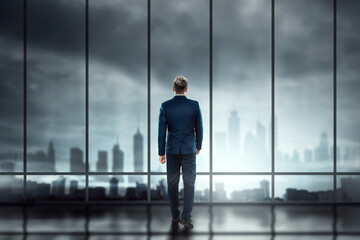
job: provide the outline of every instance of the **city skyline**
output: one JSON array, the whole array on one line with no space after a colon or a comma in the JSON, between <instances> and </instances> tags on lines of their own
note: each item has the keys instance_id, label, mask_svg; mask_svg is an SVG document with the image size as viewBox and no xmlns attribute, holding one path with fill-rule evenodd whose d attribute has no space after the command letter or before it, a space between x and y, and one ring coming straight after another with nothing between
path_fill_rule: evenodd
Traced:
<instances>
[{"instance_id":1,"label":"city skyline","mask_svg":"<svg viewBox=\"0 0 360 240\"><path fill-rule=\"evenodd\" d=\"M85 200L85 186L83 183L79 185L77 180L74 179L67 181L67 177L59 175L49 183L39 180L27 180L27 197L30 201L39 200ZM107 183L107 187L95 184L89 184L89 200L126 200L130 201L137 200L147 200L147 184L142 182L136 182L129 186L119 186L120 181L118 177L112 176ZM259 201L271 201L270 184L268 180L263 179L259 183L259 188L246 188L235 190L231 192L226 192L223 182L214 182L215 186L213 196L215 202L225 202L232 201L236 202ZM305 188L296 188L289 186L283 190L281 197L274 195L274 201L333 201L335 192L331 189L325 189L313 191ZM340 178L336 197L338 201L359 201L360 197L360 176L344 176ZM1 200L21 200L23 194L22 189L23 179L15 176L5 176L3 180L6 186L0 185ZM155 186L150 188L150 192L151 200L156 201L168 200L167 195L167 188L165 178L161 178ZM209 188L199 189L195 188L195 196L194 201L209 201ZM179 189L179 199L183 201L184 191L182 184Z\"/></svg>"},{"instance_id":2,"label":"city skyline","mask_svg":"<svg viewBox=\"0 0 360 240\"><path fill-rule=\"evenodd\" d=\"M257 165L268 164L262 171L269 171L270 163L269 145L265 139L270 139L270 133L260 121L256 121L256 130L254 135L253 132L247 132L240 138L241 127L239 118L236 110L231 110L228 122L228 132L215 132L214 140L215 158L214 162L215 168L219 171L229 171L217 165L217 158L220 156L227 159L232 166L242 163L257 163ZM333 151L332 146L329 141L327 133L322 132L317 146L312 149L307 148L301 153L295 148L292 153L281 151L275 141L275 165L278 170L287 169L291 167L298 170L310 168L319 169L331 169L333 162ZM112 147L112 151L102 150L97 150L97 159L95 163L93 159L89 161L90 171L98 171L105 172L118 171L123 172L125 165L130 166L132 161L125 161L125 156L130 152L121 150L118 136L116 142ZM56 161L55 162L56 154L53 141L49 140L47 152L40 150L33 152L28 152L28 171L55 171ZM136 132L133 136L133 168L135 172L144 172L144 138L140 131L139 125ZM83 150L80 147L74 146L70 148L69 167L70 171L85 171L85 166ZM5 160L0 158L0 171L15 171L15 166L18 159L18 153L8 153ZM347 147L343 153L338 145L337 154L337 160L338 164L347 163L352 162L351 158L352 156ZM112 161L108 161L108 152L112 153ZM277 132L277 124L275 124L275 132ZM235 128L230 124L235 124ZM14 158L14 163L10 159ZM230 150L237 147L234 151Z\"/></svg>"}]
</instances>

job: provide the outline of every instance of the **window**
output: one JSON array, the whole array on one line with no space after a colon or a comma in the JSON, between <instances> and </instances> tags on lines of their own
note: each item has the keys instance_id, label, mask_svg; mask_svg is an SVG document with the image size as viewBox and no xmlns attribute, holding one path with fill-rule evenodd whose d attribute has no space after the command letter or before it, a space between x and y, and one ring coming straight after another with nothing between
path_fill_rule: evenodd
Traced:
<instances>
[{"instance_id":1,"label":"window","mask_svg":"<svg viewBox=\"0 0 360 240\"><path fill-rule=\"evenodd\" d=\"M148 202L155 203L167 201L166 166L158 163L157 146L158 115L161 102L173 97L172 84L175 76L184 75L189 79L188 97L199 101L203 115L204 133L203 148L197 158L197 174L195 190L195 202L215 203L268 202L279 204L286 202L359 202L360 171L359 158L358 107L359 72L356 64L359 60L359 34L354 30L359 18L360 4L355 0L201 0L197 1L153 0L111 0L103 2L94 0L18 1L0 1L0 56L2 64L0 68L0 193L0 202L36 201L41 202ZM179 192L182 197L183 185L180 179Z\"/></svg>"}]
</instances>

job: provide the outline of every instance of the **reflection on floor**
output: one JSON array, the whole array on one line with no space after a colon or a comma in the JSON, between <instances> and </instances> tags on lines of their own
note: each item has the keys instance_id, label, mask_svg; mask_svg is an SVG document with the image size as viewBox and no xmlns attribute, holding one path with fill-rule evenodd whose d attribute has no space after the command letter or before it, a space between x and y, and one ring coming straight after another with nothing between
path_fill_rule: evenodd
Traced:
<instances>
[{"instance_id":1,"label":"reflection on floor","mask_svg":"<svg viewBox=\"0 0 360 240\"><path fill-rule=\"evenodd\" d=\"M360 239L360 206L310 205L312 206L300 205L195 205L193 211L194 230L186 231L181 224L172 226L170 222L170 214L168 205L137 206L127 205L63 205L6 206L0 205L0 240L24 239L39 240L47 240L88 239L92 240L135 239L223 239L263 240L308 239L320 240L327 239L350 240Z\"/></svg>"}]
</instances>

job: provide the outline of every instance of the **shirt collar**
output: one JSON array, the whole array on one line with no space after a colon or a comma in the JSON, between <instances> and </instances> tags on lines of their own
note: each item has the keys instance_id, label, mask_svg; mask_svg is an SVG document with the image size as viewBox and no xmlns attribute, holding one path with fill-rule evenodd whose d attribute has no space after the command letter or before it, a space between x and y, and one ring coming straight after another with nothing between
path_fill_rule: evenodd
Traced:
<instances>
[{"instance_id":1,"label":"shirt collar","mask_svg":"<svg viewBox=\"0 0 360 240\"><path fill-rule=\"evenodd\" d=\"M184 95L175 95L174 98L177 97L185 97L186 99L186 96Z\"/></svg>"}]
</instances>

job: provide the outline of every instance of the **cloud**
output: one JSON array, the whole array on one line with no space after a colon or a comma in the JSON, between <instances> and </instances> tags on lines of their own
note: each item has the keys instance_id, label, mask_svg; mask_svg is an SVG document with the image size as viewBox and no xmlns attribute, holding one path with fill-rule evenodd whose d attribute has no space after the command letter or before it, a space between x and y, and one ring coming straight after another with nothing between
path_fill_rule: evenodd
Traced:
<instances>
[{"instance_id":1,"label":"cloud","mask_svg":"<svg viewBox=\"0 0 360 240\"><path fill-rule=\"evenodd\" d=\"M48 140L54 138L61 159L68 164L68 147L75 145L82 147L84 143L85 90L85 1L68 0L50 1L28 0L28 125L30 149L45 148ZM96 150L104 148L110 150L115 140L116 132L120 132L120 144L125 152L125 158L131 170L132 158L132 137L136 130L138 116L141 130L146 138L147 48L147 0L99 1L89 0L89 77L91 140L93 147L91 154L92 161L96 161ZM311 134L318 136L324 119L331 125L326 116L332 116L332 2L320 0L314 1L287 1L277 0L275 8L275 39L276 99L278 104L275 110L296 118L279 119L279 127L286 129L293 128L292 123L301 121L297 118L299 109L303 109L309 130L300 138L308 139ZM214 1L214 50L214 83L215 117L219 126L227 124L227 110L234 106L244 114L242 135L251 130L258 117L267 126L270 107L271 42L270 1L264 0L234 1ZM176 75L186 75L190 81L190 96L200 101L205 108L203 114L208 115L209 91L209 6L207 0L191 1L178 1L159 0L151 2L151 55L152 117L156 116L159 102L171 96L171 83ZM23 1L5 1L0 6L0 62L0 75L1 153L16 149L21 152L23 108L22 63L23 30L22 21ZM356 70L359 60L359 34L354 30L359 18L356 10L360 7L358 1L340 1L338 5L338 68L339 105L341 114L339 123L345 123L339 129L348 132L359 124L358 120L346 121L344 116L353 116L351 112L358 112L355 102L359 86L356 82L360 73ZM156 122L152 121L152 132L156 131ZM360 142L359 138L351 135L352 141ZM156 142L152 142L152 148L156 147ZM314 120L319 124L311 124Z\"/></svg>"}]
</instances>

